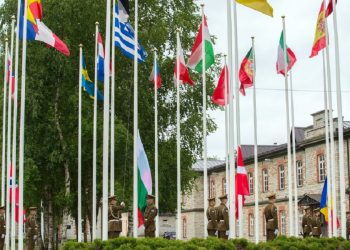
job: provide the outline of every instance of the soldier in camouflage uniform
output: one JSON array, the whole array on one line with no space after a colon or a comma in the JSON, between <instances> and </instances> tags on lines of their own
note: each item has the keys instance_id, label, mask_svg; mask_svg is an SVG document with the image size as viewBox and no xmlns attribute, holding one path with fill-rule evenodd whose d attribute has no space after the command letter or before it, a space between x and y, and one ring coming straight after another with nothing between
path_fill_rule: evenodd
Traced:
<instances>
[{"instance_id":1,"label":"soldier in camouflage uniform","mask_svg":"<svg viewBox=\"0 0 350 250\"><path fill-rule=\"evenodd\" d=\"M120 234L122 231L122 226L121 213L125 206L124 202L121 202L120 205L117 205L117 201L115 196L110 196L109 199L108 222L108 237L109 239L118 238Z\"/></svg>"},{"instance_id":2,"label":"soldier in camouflage uniform","mask_svg":"<svg viewBox=\"0 0 350 250\"><path fill-rule=\"evenodd\" d=\"M316 208L315 210L314 208L314 214L312 218L312 233L313 237L319 238L321 236L322 232L322 227L320 213L320 208Z\"/></svg>"},{"instance_id":3,"label":"soldier in camouflage uniform","mask_svg":"<svg viewBox=\"0 0 350 250\"><path fill-rule=\"evenodd\" d=\"M27 233L26 232L27 242L27 249L30 250L34 250L36 241L38 236L38 232L37 215L37 208L35 207L30 207L30 213L27 219L26 223L26 227Z\"/></svg>"},{"instance_id":4,"label":"soldier in camouflage uniform","mask_svg":"<svg viewBox=\"0 0 350 250\"><path fill-rule=\"evenodd\" d=\"M145 237L149 237L154 238L155 236L156 227L155 222L155 217L156 217L158 213L158 209L154 206L155 196L151 195L147 195L147 206L145 210L144 216L145 236Z\"/></svg>"},{"instance_id":5,"label":"soldier in camouflage uniform","mask_svg":"<svg viewBox=\"0 0 350 250\"><path fill-rule=\"evenodd\" d=\"M271 241L275 239L278 234L278 223L277 208L274 203L275 203L276 196L277 195L273 194L269 196L268 195L269 203L265 208L264 210L264 214L266 222L266 239L267 241Z\"/></svg>"},{"instance_id":6,"label":"soldier in camouflage uniform","mask_svg":"<svg viewBox=\"0 0 350 250\"><path fill-rule=\"evenodd\" d=\"M346 239L348 240L350 239L349 235L350 237L350 211L347 211L346 214L347 218L346 223Z\"/></svg>"},{"instance_id":7,"label":"soldier in camouflage uniform","mask_svg":"<svg viewBox=\"0 0 350 250\"><path fill-rule=\"evenodd\" d=\"M215 197L213 197L208 199L209 203L209 206L206 213L208 221L207 227L208 235L211 236L215 236L217 229L217 211L215 207Z\"/></svg>"},{"instance_id":8,"label":"soldier in camouflage uniform","mask_svg":"<svg viewBox=\"0 0 350 250\"><path fill-rule=\"evenodd\" d=\"M227 203L227 195L222 195L224 196L219 197L221 204L216 208L217 214L217 220L218 224L217 228L218 232L218 238L225 239L227 239L228 238L226 233L229 229L229 218L228 209L226 205Z\"/></svg>"},{"instance_id":9,"label":"soldier in camouflage uniform","mask_svg":"<svg viewBox=\"0 0 350 250\"><path fill-rule=\"evenodd\" d=\"M0 209L0 250L3 250L5 237L6 232L5 219L5 210L4 206L1 206Z\"/></svg>"},{"instance_id":10,"label":"soldier in camouflage uniform","mask_svg":"<svg viewBox=\"0 0 350 250\"><path fill-rule=\"evenodd\" d=\"M304 238L309 237L312 233L312 219L311 208L309 207L307 207L303 210L305 210L305 213L302 219L303 236Z\"/></svg>"}]
</instances>

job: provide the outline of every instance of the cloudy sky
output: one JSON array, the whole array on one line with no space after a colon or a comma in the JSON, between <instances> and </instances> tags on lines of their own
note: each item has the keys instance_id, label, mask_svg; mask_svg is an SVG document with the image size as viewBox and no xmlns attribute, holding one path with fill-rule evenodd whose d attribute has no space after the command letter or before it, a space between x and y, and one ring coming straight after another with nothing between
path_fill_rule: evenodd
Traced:
<instances>
[{"instance_id":1,"label":"cloudy sky","mask_svg":"<svg viewBox=\"0 0 350 250\"><path fill-rule=\"evenodd\" d=\"M312 124L312 118L310 114L324 109L323 94L323 82L322 55L312 59L309 58L313 42L317 17L322 0L268 0L274 9L274 19L237 4L238 17L239 61L241 61L251 46L251 36L256 36L256 49L257 71L256 81L257 91L258 139L258 143L270 145L275 142L280 143L286 142L286 122L285 109L284 78L276 73L275 66L277 55L277 46L282 28L281 15L286 15L287 41L288 46L294 51L298 60L293 69L293 80L295 111L295 126L307 126ZM340 41L341 79L343 103L343 115L346 121L350 119L349 101L350 93L350 73L349 69L350 61L350 33L348 29L350 21L348 13L350 6L350 1L339 1L337 12L339 36ZM215 47L216 52L227 53L227 37L226 0L204 0L197 3L204 2L210 33L218 38ZM241 144L253 144L253 118L252 91L248 89L246 97L241 97ZM218 125L218 130L208 138L208 155L224 158L225 154L224 147L225 139L224 111L215 111L210 113ZM337 116L337 111L335 87L334 53L333 16L329 20L330 33L333 97L333 104L334 116Z\"/></svg>"}]
</instances>

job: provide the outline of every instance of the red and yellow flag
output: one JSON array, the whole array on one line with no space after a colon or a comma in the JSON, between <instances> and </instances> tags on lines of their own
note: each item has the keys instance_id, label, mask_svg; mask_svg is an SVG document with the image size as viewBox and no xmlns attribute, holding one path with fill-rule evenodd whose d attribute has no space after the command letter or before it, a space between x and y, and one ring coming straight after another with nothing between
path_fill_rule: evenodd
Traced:
<instances>
[{"instance_id":1,"label":"red and yellow flag","mask_svg":"<svg viewBox=\"0 0 350 250\"><path fill-rule=\"evenodd\" d=\"M311 58L317 55L318 55L319 52L326 47L326 31L325 27L326 23L326 12L324 6L324 2L322 2L318 17L316 29L314 42L313 44L312 51L310 57Z\"/></svg>"},{"instance_id":2,"label":"red and yellow flag","mask_svg":"<svg viewBox=\"0 0 350 250\"><path fill-rule=\"evenodd\" d=\"M267 15L273 17L273 9L267 1L268 0L236 0L236 2L241 4L247 7L255 10L262 13Z\"/></svg>"}]
</instances>

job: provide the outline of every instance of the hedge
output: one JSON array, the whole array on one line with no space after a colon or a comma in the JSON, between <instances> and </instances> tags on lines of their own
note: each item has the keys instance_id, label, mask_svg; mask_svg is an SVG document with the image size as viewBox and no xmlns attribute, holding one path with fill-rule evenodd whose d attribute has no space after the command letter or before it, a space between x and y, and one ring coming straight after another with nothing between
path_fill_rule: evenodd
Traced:
<instances>
[{"instance_id":1,"label":"hedge","mask_svg":"<svg viewBox=\"0 0 350 250\"><path fill-rule=\"evenodd\" d=\"M323 238L319 239L313 238L302 239L293 237L289 238L281 236L271 242L262 242L258 244L251 243L244 239L226 240L222 240L215 238L201 239L195 238L188 241L172 240L168 240L161 238L148 239L142 238L136 239L123 237L116 239L106 241L96 240L90 243L79 243L72 241L70 241L63 245L62 250L73 250L77 249L86 250L151 250L155 249L164 250L233 250L292 250L300 249L305 250L343 250L350 249L350 241L347 241L342 238Z\"/></svg>"}]
</instances>

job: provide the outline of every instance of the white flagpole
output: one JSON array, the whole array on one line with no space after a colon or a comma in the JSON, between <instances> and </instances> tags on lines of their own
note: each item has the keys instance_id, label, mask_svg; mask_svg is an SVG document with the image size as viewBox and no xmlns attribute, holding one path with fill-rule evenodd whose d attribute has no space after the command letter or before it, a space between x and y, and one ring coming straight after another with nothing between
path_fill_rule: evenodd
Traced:
<instances>
[{"instance_id":1,"label":"white flagpole","mask_svg":"<svg viewBox=\"0 0 350 250\"><path fill-rule=\"evenodd\" d=\"M95 41L95 76L94 97L94 115L93 136L93 179L92 200L92 240L96 240L96 172L97 150L97 105L98 81L97 77L98 51L98 40L99 24L100 23L96 22Z\"/></svg>"},{"instance_id":2,"label":"white flagpole","mask_svg":"<svg viewBox=\"0 0 350 250\"><path fill-rule=\"evenodd\" d=\"M284 61L285 83L285 89L286 111L286 119L287 137L288 167L288 196L289 200L288 205L289 230L289 236L292 236L294 232L293 221L293 211L292 190L292 170L291 161L292 163L291 154L290 125L289 107L288 80L288 75L287 68L288 70L287 54L286 35L285 16L282 16L283 27L284 53Z\"/></svg>"},{"instance_id":3,"label":"white flagpole","mask_svg":"<svg viewBox=\"0 0 350 250\"><path fill-rule=\"evenodd\" d=\"M79 81L78 85L79 91L79 99L78 130L78 205L78 224L77 237L78 243L82 241L81 233L82 235L82 216L81 197L82 193L81 192L81 142L82 122L82 85L81 87L82 81L82 64L83 66L82 59L82 49L83 45L81 43L79 46L80 55L79 58L80 65L79 63ZM95 98L96 100L96 95Z\"/></svg>"},{"instance_id":4,"label":"white flagpole","mask_svg":"<svg viewBox=\"0 0 350 250\"><path fill-rule=\"evenodd\" d=\"M41 229L41 238L43 245L45 241L44 230L44 211L43 202L41 199L41 221L40 225Z\"/></svg>"},{"instance_id":5,"label":"white flagpole","mask_svg":"<svg viewBox=\"0 0 350 250\"><path fill-rule=\"evenodd\" d=\"M5 206L5 196L6 184L5 180L6 166L6 148L5 150L6 144L6 108L7 102L6 104L7 96L7 87L8 83L7 79L8 69L8 40L9 39L5 38L5 49L4 70L4 84L3 105L3 121L2 148L2 161L1 182L1 206Z\"/></svg>"},{"instance_id":6,"label":"white flagpole","mask_svg":"<svg viewBox=\"0 0 350 250\"><path fill-rule=\"evenodd\" d=\"M114 37L113 30L114 32L115 12L115 0L113 0L113 8L112 15L113 25L111 25L112 29L111 42L112 57L111 59L112 63L111 82L111 121L110 127L111 125L111 132L110 130L111 136L111 144L110 167L110 196L114 195L115 177L115 163L114 165L115 159L115 127L115 54Z\"/></svg>"},{"instance_id":7,"label":"white flagpole","mask_svg":"<svg viewBox=\"0 0 350 250\"><path fill-rule=\"evenodd\" d=\"M256 67L255 46L255 40L253 36L252 38L252 42L253 64L253 99L254 127L254 201L255 205L254 209L255 227L255 243L259 243L259 220L260 222L259 215L259 182L258 155L257 133L257 118L256 91L256 82L255 78L256 74Z\"/></svg>"},{"instance_id":8,"label":"white flagpole","mask_svg":"<svg viewBox=\"0 0 350 250\"><path fill-rule=\"evenodd\" d=\"M229 73L227 67L227 55L225 55L224 58L224 67L226 67L225 78L225 90L224 94L225 108L225 167L226 189L226 193L229 197L229 157L228 159L229 151L228 143L229 127L229 123L228 125L229 119L229 109L227 91L229 87Z\"/></svg>"},{"instance_id":9,"label":"white flagpole","mask_svg":"<svg viewBox=\"0 0 350 250\"><path fill-rule=\"evenodd\" d=\"M181 52L180 37L180 31L181 30L177 29L177 61L176 59L177 67L176 78L177 100L177 212L176 237L177 239L181 239L181 161L180 156L181 158L181 148L180 121L180 56Z\"/></svg>"},{"instance_id":10,"label":"white flagpole","mask_svg":"<svg viewBox=\"0 0 350 250\"><path fill-rule=\"evenodd\" d=\"M339 177L340 199L340 214L341 236L346 239L346 210L345 187L344 162L344 143L343 130L344 126L343 122L342 99L341 87L340 70L340 66L339 43L337 22L337 8L335 0L332 0L333 8L333 16L334 34L335 50L336 72L336 85L337 101L338 119L338 123L339 157Z\"/></svg>"},{"instance_id":11,"label":"white flagpole","mask_svg":"<svg viewBox=\"0 0 350 250\"><path fill-rule=\"evenodd\" d=\"M138 180L137 157L137 147L138 125L138 0L135 0L135 28L134 51L134 132L134 155L133 164L134 178L133 182L134 182L133 188L134 186L133 196L134 200L133 209L133 223L134 237L137 238L138 236L138 204L137 206L138 200L138 185L137 178Z\"/></svg>"},{"instance_id":12,"label":"white flagpole","mask_svg":"<svg viewBox=\"0 0 350 250\"><path fill-rule=\"evenodd\" d=\"M110 107L110 83L109 79L110 67L110 47L111 15L111 0L107 0L106 13L106 26L105 49L104 76L104 111L103 118L104 116L103 127L103 180L102 203L102 240L108 240L108 181L109 159L109 129ZM138 136L135 133L134 136Z\"/></svg>"},{"instance_id":13,"label":"white flagpole","mask_svg":"<svg viewBox=\"0 0 350 250\"><path fill-rule=\"evenodd\" d=\"M230 213L229 220L229 238L231 239L236 237L235 218L235 177L234 179L235 173L235 164L234 141L234 112L233 114L234 106L233 99L234 85L234 81L232 80L233 64L232 32L232 0L227 0L227 17L228 25L227 23L228 33L228 57L229 79L230 82L229 87L229 108L230 112L229 119L229 186L230 184L229 191L229 215Z\"/></svg>"}]
</instances>

